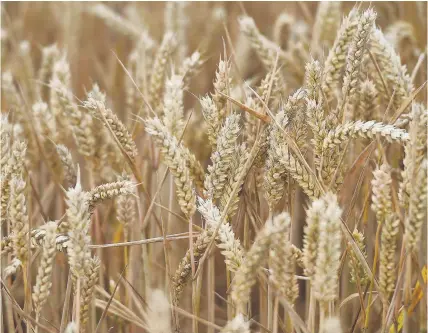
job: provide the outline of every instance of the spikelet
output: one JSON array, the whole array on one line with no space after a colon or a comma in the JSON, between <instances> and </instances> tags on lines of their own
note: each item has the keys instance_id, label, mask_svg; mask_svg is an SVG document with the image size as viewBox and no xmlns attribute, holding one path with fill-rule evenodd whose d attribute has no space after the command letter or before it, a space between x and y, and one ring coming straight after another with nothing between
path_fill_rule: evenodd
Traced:
<instances>
[{"instance_id":1,"label":"spikelet","mask_svg":"<svg viewBox=\"0 0 428 333\"><path fill-rule=\"evenodd\" d=\"M41 258L36 280L32 297L35 311L38 318L38 316L43 306L46 302L49 295L52 284L51 279L51 274L52 270L53 262L55 258L56 246L56 234L57 226L55 222L48 222L44 227L46 233L43 240L43 244Z\"/></svg>"},{"instance_id":2,"label":"spikelet","mask_svg":"<svg viewBox=\"0 0 428 333\"><path fill-rule=\"evenodd\" d=\"M305 71L305 80L306 94L308 99L313 100L317 102L319 99L319 92L321 84L322 73L322 69L318 61L314 60L306 64Z\"/></svg>"},{"instance_id":3,"label":"spikelet","mask_svg":"<svg viewBox=\"0 0 428 333\"><path fill-rule=\"evenodd\" d=\"M98 281L99 270L101 263L99 257L94 257L89 259L86 269L86 274L83 280L81 291L80 300L80 317L81 331L85 333L85 327L87 322L89 318L89 311L95 292L95 287Z\"/></svg>"},{"instance_id":4,"label":"spikelet","mask_svg":"<svg viewBox=\"0 0 428 333\"><path fill-rule=\"evenodd\" d=\"M186 11L185 11L187 4L186 2L180 2L168 1L165 5L165 13L164 17L165 25L165 32L175 33L177 46L176 55L176 62L182 62L187 53L187 48L188 48L186 35L186 31L188 23L188 20L186 16Z\"/></svg>"},{"instance_id":5,"label":"spikelet","mask_svg":"<svg viewBox=\"0 0 428 333\"><path fill-rule=\"evenodd\" d=\"M158 118L154 118L146 121L146 131L153 137L159 148L164 158L164 162L169 168L174 178L176 184L178 201L182 211L188 218L192 216L196 209L196 197L193 189L189 169L187 165L185 156L180 148L180 147L176 138L172 136Z\"/></svg>"},{"instance_id":6,"label":"spikelet","mask_svg":"<svg viewBox=\"0 0 428 333\"><path fill-rule=\"evenodd\" d=\"M189 249L181 260L177 269L172 279L173 289L173 304L176 305L179 303L180 297L183 291L185 286L191 278L192 270L192 262L191 260L192 256ZM211 230L204 229L198 236L195 241L193 245L193 257L196 268L199 260L201 258L208 246L212 239L212 234Z\"/></svg>"},{"instance_id":7,"label":"spikelet","mask_svg":"<svg viewBox=\"0 0 428 333\"><path fill-rule=\"evenodd\" d=\"M288 213L282 213L268 220L262 230L259 231L253 244L245 256L244 259L235 276L231 296L233 301L237 309L238 313L243 313L250 298L251 287L256 283L257 272L263 262L268 256L268 252L272 241L272 237L274 234L283 232L287 229L289 224L285 223L290 220Z\"/></svg>"},{"instance_id":8,"label":"spikelet","mask_svg":"<svg viewBox=\"0 0 428 333\"><path fill-rule=\"evenodd\" d=\"M349 48L346 61L346 66L344 80L342 88L342 96L338 108L342 113L347 103L354 105L359 95L359 87L361 76L361 69L363 57L366 50L367 43L369 39L376 18L376 14L372 9L368 9L360 16L355 34Z\"/></svg>"},{"instance_id":9,"label":"spikelet","mask_svg":"<svg viewBox=\"0 0 428 333\"><path fill-rule=\"evenodd\" d=\"M253 19L247 16L239 17L239 23L241 32L249 39L251 46L257 54L263 64L265 68L269 70L274 67L275 62L277 54L277 52L280 56L280 61L287 64L290 62L287 56L280 50L279 46L274 43L261 34L257 28Z\"/></svg>"},{"instance_id":10,"label":"spikelet","mask_svg":"<svg viewBox=\"0 0 428 333\"><path fill-rule=\"evenodd\" d=\"M203 62L201 58L201 54L197 51L190 56L185 59L184 60L178 72L178 74L182 77L183 83L183 89L187 89L189 88L191 79L199 72L201 66L202 66Z\"/></svg>"},{"instance_id":11,"label":"spikelet","mask_svg":"<svg viewBox=\"0 0 428 333\"><path fill-rule=\"evenodd\" d=\"M96 98L98 97L94 94L88 94L88 99L84 102L84 106L88 109L92 111L95 117L99 117L98 113L102 114L104 126L105 126L111 130L117 140L120 144L122 148L131 159L134 159L138 154L135 142L133 140L131 135L126 127L113 112L111 109L106 108L104 101Z\"/></svg>"},{"instance_id":12,"label":"spikelet","mask_svg":"<svg viewBox=\"0 0 428 333\"><path fill-rule=\"evenodd\" d=\"M169 303L168 299L166 295L162 290L158 289L150 290L149 298L147 301L147 309L144 315L144 320L150 333L172 333L171 316L171 307Z\"/></svg>"},{"instance_id":13,"label":"spikelet","mask_svg":"<svg viewBox=\"0 0 428 333\"><path fill-rule=\"evenodd\" d=\"M42 48L42 58L40 67L37 76L37 78L40 83L36 85L38 92L39 97L42 98L42 91L43 87L41 83L49 82L50 75L52 74L53 66L55 62L59 58L60 54L59 50L56 44L50 45Z\"/></svg>"},{"instance_id":14,"label":"spikelet","mask_svg":"<svg viewBox=\"0 0 428 333\"><path fill-rule=\"evenodd\" d=\"M1 148L0 155L1 153L0 160L0 169L3 174L3 169L6 165L9 157L11 146L11 139L12 131L11 126L8 121L7 116L6 114L2 114L1 117L0 132Z\"/></svg>"},{"instance_id":15,"label":"spikelet","mask_svg":"<svg viewBox=\"0 0 428 333\"><path fill-rule=\"evenodd\" d=\"M218 134L220 130L222 122L222 116L219 110L211 97L207 96L202 97L200 101L203 114L207 124L207 133L210 144L215 149Z\"/></svg>"},{"instance_id":16,"label":"spikelet","mask_svg":"<svg viewBox=\"0 0 428 333\"><path fill-rule=\"evenodd\" d=\"M304 228L303 249L303 255L302 259L304 264L304 272L307 277L313 278L315 273L315 268L317 257L318 243L319 241L320 221L326 209L324 200L319 199L312 202L311 206L307 209L306 214L306 224Z\"/></svg>"},{"instance_id":17,"label":"spikelet","mask_svg":"<svg viewBox=\"0 0 428 333\"><path fill-rule=\"evenodd\" d=\"M225 222L220 225L216 239L217 246L221 249L221 253L225 256L225 262L229 271L235 272L241 265L243 258L244 251L239 240L235 238L235 235L229 223ZM198 202L198 210L204 218L206 225L206 229L213 233L218 227L221 220L220 212L210 199L204 201L201 197Z\"/></svg>"},{"instance_id":18,"label":"spikelet","mask_svg":"<svg viewBox=\"0 0 428 333\"><path fill-rule=\"evenodd\" d=\"M246 321L243 315L241 313L237 315L230 321L221 329L220 333L250 333L250 325L249 321Z\"/></svg>"},{"instance_id":19,"label":"spikelet","mask_svg":"<svg viewBox=\"0 0 428 333\"><path fill-rule=\"evenodd\" d=\"M352 250L349 254L349 262L351 278L351 283L357 284L361 286L365 286L369 281L368 276L367 276L361 263L355 255ZM365 250L364 237L362 233L355 229L352 234L353 237L359 249L367 261L367 255ZM382 252L381 255L382 257Z\"/></svg>"},{"instance_id":20,"label":"spikelet","mask_svg":"<svg viewBox=\"0 0 428 333\"><path fill-rule=\"evenodd\" d=\"M115 202L116 212L116 217L119 222L123 225L124 235L125 240L129 240L128 234L129 232L129 226L136 222L137 215L135 198L131 195L123 195L116 198ZM130 178L126 174L121 176L122 180L126 180Z\"/></svg>"},{"instance_id":21,"label":"spikelet","mask_svg":"<svg viewBox=\"0 0 428 333\"><path fill-rule=\"evenodd\" d=\"M245 177L240 177L241 174L247 175L252 165L247 163L251 157L245 144L242 144L238 146L237 145L235 153L232 159L230 171L228 176L228 180L225 185L224 189L220 198L219 206L222 212L225 208L230 199L230 205L225 213L229 220L231 220L235 213L238 207L239 199L239 194L244 183ZM235 192L233 191L236 185L237 191Z\"/></svg>"},{"instance_id":22,"label":"spikelet","mask_svg":"<svg viewBox=\"0 0 428 333\"><path fill-rule=\"evenodd\" d=\"M76 186L67 190L66 195L67 210L66 211L66 220L69 227L64 230L68 232L69 240L67 244L68 260L71 271L76 278L83 278L86 272L86 268L90 260L91 256L89 245L91 241L89 230L90 225L89 198L89 194L83 191L80 181L80 172L78 171ZM64 223L60 224L62 228Z\"/></svg>"},{"instance_id":23,"label":"spikelet","mask_svg":"<svg viewBox=\"0 0 428 333\"><path fill-rule=\"evenodd\" d=\"M320 193L319 189L316 185L313 174L307 171L304 165L293 156L289 148L289 147L274 140L273 145L277 155L280 156L279 162L283 165L293 178L302 188L305 193L311 198L315 198L319 197Z\"/></svg>"},{"instance_id":24,"label":"spikelet","mask_svg":"<svg viewBox=\"0 0 428 333\"><path fill-rule=\"evenodd\" d=\"M377 122L373 120L365 122L360 120L353 122L349 122L339 125L335 128L329 131L323 142L323 149L331 149L352 138L356 138L358 137L372 139L377 135L384 137L389 142L405 143L405 142L409 141L409 135L407 132L392 125L385 124L381 122Z\"/></svg>"},{"instance_id":25,"label":"spikelet","mask_svg":"<svg viewBox=\"0 0 428 333\"><path fill-rule=\"evenodd\" d=\"M333 98L340 80L342 70L345 67L348 50L354 34L356 30L358 22L358 16L356 10L352 10L342 23L333 45L329 52L323 67L324 69L322 84L322 89L329 102Z\"/></svg>"},{"instance_id":26,"label":"spikelet","mask_svg":"<svg viewBox=\"0 0 428 333\"><path fill-rule=\"evenodd\" d=\"M329 47L333 45L334 39L335 34L340 24L341 14L341 3L334 1L327 1L323 2L319 2L316 15L315 20L312 31L311 51L321 51L323 46Z\"/></svg>"},{"instance_id":27,"label":"spikelet","mask_svg":"<svg viewBox=\"0 0 428 333\"><path fill-rule=\"evenodd\" d=\"M278 163L280 156L275 148L275 144L281 137L281 131L274 124L270 132L269 145L266 161L266 170L264 178L264 185L265 195L268 202L270 211L272 211L283 195L287 181L286 175L287 169L282 164ZM276 121L281 127L284 130L288 123L288 118L285 114L284 110L281 110L276 116Z\"/></svg>"},{"instance_id":28,"label":"spikelet","mask_svg":"<svg viewBox=\"0 0 428 333\"><path fill-rule=\"evenodd\" d=\"M152 109L156 110L161 102L163 93L163 89L167 62L169 57L173 51L176 46L174 36L171 32L167 32L164 37L160 46L156 54L153 66L151 78L150 79L148 97L149 95L149 103Z\"/></svg>"},{"instance_id":29,"label":"spikelet","mask_svg":"<svg viewBox=\"0 0 428 333\"><path fill-rule=\"evenodd\" d=\"M408 213L405 220L405 229L404 240L408 251L416 252L418 249L419 243L421 239L422 230L423 223L426 222L427 200L427 174L428 160L426 158L422 161L418 169L415 170L416 174L412 188L411 194L410 192Z\"/></svg>"},{"instance_id":30,"label":"spikelet","mask_svg":"<svg viewBox=\"0 0 428 333\"><path fill-rule=\"evenodd\" d=\"M372 187L373 191L372 200L372 210L375 212L378 223L384 223L387 217L393 213L392 207L391 190L391 186L392 180L390 174L390 168L388 164L384 164L379 168L373 172L374 177L372 181Z\"/></svg>"},{"instance_id":31,"label":"spikelet","mask_svg":"<svg viewBox=\"0 0 428 333\"><path fill-rule=\"evenodd\" d=\"M134 189L134 185L131 181L127 180L118 180L120 181L100 185L92 189L88 194L88 201L89 211L91 211L100 203L105 200L111 199L120 196L124 196L132 194Z\"/></svg>"},{"instance_id":32,"label":"spikelet","mask_svg":"<svg viewBox=\"0 0 428 333\"><path fill-rule=\"evenodd\" d=\"M377 109L379 105L378 98L378 92L374 83L370 80L366 80L361 83L360 90L361 88L360 98L356 112L355 118L360 119L364 121L375 118L377 114Z\"/></svg>"},{"instance_id":33,"label":"spikelet","mask_svg":"<svg viewBox=\"0 0 428 333\"><path fill-rule=\"evenodd\" d=\"M76 170L70 151L63 145L57 145L56 148L59 157L62 163L63 176L67 187L69 187L76 183Z\"/></svg>"},{"instance_id":34,"label":"spikelet","mask_svg":"<svg viewBox=\"0 0 428 333\"><path fill-rule=\"evenodd\" d=\"M337 197L331 193L326 193L321 199L324 203L325 208L320 215L319 224L319 234L314 278L311 282L314 291L314 295L321 304L325 305L337 299L338 295L338 274L340 263L341 250L340 252L341 242L340 218L342 211L337 202Z\"/></svg>"},{"instance_id":35,"label":"spikelet","mask_svg":"<svg viewBox=\"0 0 428 333\"><path fill-rule=\"evenodd\" d=\"M173 75L166 81L165 88L164 98L163 105L163 122L167 128L170 133L178 138L180 137L184 127L184 122L183 118L184 114L183 99L183 86L182 77L178 75Z\"/></svg>"},{"instance_id":36,"label":"spikelet","mask_svg":"<svg viewBox=\"0 0 428 333\"><path fill-rule=\"evenodd\" d=\"M218 117L220 118L220 124L226 113L225 107L227 102L226 98L219 94L221 93L228 95L228 87L231 83L230 64L226 61L220 59L219 63L218 68L215 75L214 86L215 91L212 95L212 99L215 103L217 109L219 113ZM209 121L209 119L206 120Z\"/></svg>"},{"instance_id":37,"label":"spikelet","mask_svg":"<svg viewBox=\"0 0 428 333\"><path fill-rule=\"evenodd\" d=\"M412 108L412 120L409 127L409 135L410 139L405 146L405 156L403 160L404 168L402 172L402 181L400 184L399 196L400 204L404 209L408 208L410 194L412 191L412 185L414 181L414 177L416 176L416 171L422 160L426 156L427 146L427 141L426 139L427 135L428 113L426 107L415 102Z\"/></svg>"},{"instance_id":38,"label":"spikelet","mask_svg":"<svg viewBox=\"0 0 428 333\"><path fill-rule=\"evenodd\" d=\"M8 208L10 223L10 227L15 235L13 239L13 252L15 257L25 265L29 259L28 246L29 216L28 218L26 199L26 183L20 176L15 176L11 179L10 186L10 198Z\"/></svg>"},{"instance_id":39,"label":"spikelet","mask_svg":"<svg viewBox=\"0 0 428 333\"><path fill-rule=\"evenodd\" d=\"M400 107L409 96L413 88L410 76L408 75L406 66L402 66L400 57L394 50L390 43L386 39L381 30L377 29L374 29L371 40L372 49L371 49L376 59L387 85L390 94L384 90L382 82L378 84L378 88L387 102L389 102L392 92L395 91L393 105L396 110ZM406 113L405 113L396 120L395 124L400 127L406 125L409 121L405 119Z\"/></svg>"},{"instance_id":40,"label":"spikelet","mask_svg":"<svg viewBox=\"0 0 428 333\"><path fill-rule=\"evenodd\" d=\"M240 116L236 114L232 114L226 118L225 122L220 131L217 140L216 151L211 156L212 165L208 166L208 175L206 176L204 184L206 197L216 199L220 197L227 180L228 173L231 167L231 161L236 149L235 150L236 143L240 129L239 123L240 119Z\"/></svg>"},{"instance_id":41,"label":"spikelet","mask_svg":"<svg viewBox=\"0 0 428 333\"><path fill-rule=\"evenodd\" d=\"M8 204L10 196L10 182L13 176L14 177L20 178L23 174L25 163L25 158L27 147L26 142L16 141L13 144L12 149L8 157L6 165L2 167L1 182L1 219L3 223L8 217Z\"/></svg>"},{"instance_id":42,"label":"spikelet","mask_svg":"<svg viewBox=\"0 0 428 333\"><path fill-rule=\"evenodd\" d=\"M284 231L273 234L272 237L271 246L269 252L269 260L270 276L269 278L273 285L284 298L292 305L293 305L298 296L298 288L295 269L295 260L294 253L290 239L290 229L291 219L289 215L286 215L284 220L280 222L288 226Z\"/></svg>"}]
</instances>

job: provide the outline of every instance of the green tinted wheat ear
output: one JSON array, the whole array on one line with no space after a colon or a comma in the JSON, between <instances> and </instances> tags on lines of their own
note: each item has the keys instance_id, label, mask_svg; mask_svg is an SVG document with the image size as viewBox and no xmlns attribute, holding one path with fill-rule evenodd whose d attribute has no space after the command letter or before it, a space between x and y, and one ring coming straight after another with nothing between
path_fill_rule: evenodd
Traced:
<instances>
[{"instance_id":1,"label":"green tinted wheat ear","mask_svg":"<svg viewBox=\"0 0 428 333\"><path fill-rule=\"evenodd\" d=\"M230 321L221 329L220 333L250 333L250 322L245 320L244 316L241 313L236 316Z\"/></svg>"},{"instance_id":2,"label":"green tinted wheat ear","mask_svg":"<svg viewBox=\"0 0 428 333\"><path fill-rule=\"evenodd\" d=\"M359 94L359 88L361 77L361 69L363 57L365 53L370 34L373 28L376 17L376 13L371 9L369 9L360 16L355 34L349 48L346 61L346 66L344 80L342 88L342 94L341 101L339 104L339 109L341 113L347 103L354 104L358 98Z\"/></svg>"},{"instance_id":3,"label":"green tinted wheat ear","mask_svg":"<svg viewBox=\"0 0 428 333\"><path fill-rule=\"evenodd\" d=\"M27 211L26 194L26 184L21 177L13 177L10 183L10 197L8 209L11 231L16 235L13 239L13 250L14 256L24 264L29 259L28 246L29 219Z\"/></svg>"},{"instance_id":4,"label":"green tinted wheat ear","mask_svg":"<svg viewBox=\"0 0 428 333\"><path fill-rule=\"evenodd\" d=\"M55 222L48 222L45 227L46 233L44 237L43 242L41 258L36 280L32 297L35 311L37 318L43 306L46 302L50 292L52 286L51 277L53 263L55 258L56 248L56 234L57 226Z\"/></svg>"},{"instance_id":5,"label":"green tinted wheat ear","mask_svg":"<svg viewBox=\"0 0 428 333\"><path fill-rule=\"evenodd\" d=\"M221 193L225 185L231 165L231 161L236 150L236 143L240 129L239 123L240 119L240 116L236 114L232 114L226 118L225 122L219 133L217 138L216 151L211 155L212 165L208 166L208 173L205 179L204 185L205 189L205 194L207 197L216 199L221 196Z\"/></svg>"},{"instance_id":6,"label":"green tinted wheat ear","mask_svg":"<svg viewBox=\"0 0 428 333\"><path fill-rule=\"evenodd\" d=\"M165 164L168 166L174 178L177 189L177 197L182 211L187 217L191 217L194 213L196 209L196 197L193 188L189 170L186 161L186 157L181 150L176 138L171 135L167 129L157 117L146 121L146 132L151 135L159 148L163 156Z\"/></svg>"},{"instance_id":7,"label":"green tinted wheat ear","mask_svg":"<svg viewBox=\"0 0 428 333\"><path fill-rule=\"evenodd\" d=\"M357 10L352 10L342 23L333 45L329 52L326 60L324 64L324 71L323 76L322 89L328 100L331 100L334 96L341 77L342 70L344 69L346 62L348 50L354 34L356 30L358 22Z\"/></svg>"},{"instance_id":8,"label":"green tinted wheat ear","mask_svg":"<svg viewBox=\"0 0 428 333\"><path fill-rule=\"evenodd\" d=\"M284 219L276 222L289 226L282 232L279 232L272 235L272 241L269 253L269 268L271 273L270 280L279 293L292 305L293 305L298 296L298 288L296 276L294 251L290 239L290 229L291 219L289 215L287 214Z\"/></svg>"},{"instance_id":9,"label":"green tinted wheat ear","mask_svg":"<svg viewBox=\"0 0 428 333\"><path fill-rule=\"evenodd\" d=\"M319 234L314 278L311 283L314 290L314 294L320 303L324 306L338 298L338 288L339 284L338 277L341 253L341 223L340 218L343 210L338 206L337 197L331 193L326 193L320 200L324 201L325 209L320 215L319 224Z\"/></svg>"},{"instance_id":10,"label":"green tinted wheat ear","mask_svg":"<svg viewBox=\"0 0 428 333\"><path fill-rule=\"evenodd\" d=\"M153 110L157 110L157 109L161 102L163 94L163 91L167 62L169 58L176 46L176 41L175 41L173 33L167 32L164 37L160 46L156 54L150 79L149 88L149 104Z\"/></svg>"},{"instance_id":11,"label":"green tinted wheat ear","mask_svg":"<svg viewBox=\"0 0 428 333\"><path fill-rule=\"evenodd\" d=\"M247 304L249 300L252 286L256 283L257 273L262 263L267 259L270 245L271 245L273 234L284 232L290 225L285 222L289 220L289 215L286 213L282 213L268 220L262 230L259 231L253 244L245 256L241 265L236 273L233 283L231 297L237 309L238 313L244 313Z\"/></svg>"},{"instance_id":12,"label":"green tinted wheat ear","mask_svg":"<svg viewBox=\"0 0 428 333\"><path fill-rule=\"evenodd\" d=\"M342 125L338 125L335 129L330 130L323 142L323 149L332 149L344 142L356 137L372 139L377 135L384 137L387 141L391 142L404 143L409 141L409 135L406 131L384 123L373 121L373 120L365 122L359 120L355 122L348 122Z\"/></svg>"}]
</instances>

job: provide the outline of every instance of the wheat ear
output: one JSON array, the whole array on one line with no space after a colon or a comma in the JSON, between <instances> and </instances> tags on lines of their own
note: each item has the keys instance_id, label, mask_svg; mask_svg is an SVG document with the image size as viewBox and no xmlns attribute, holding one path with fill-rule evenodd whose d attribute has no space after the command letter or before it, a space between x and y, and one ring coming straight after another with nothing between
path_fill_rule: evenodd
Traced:
<instances>
[{"instance_id":1,"label":"wheat ear","mask_svg":"<svg viewBox=\"0 0 428 333\"><path fill-rule=\"evenodd\" d=\"M39 267L32 297L37 319L43 306L46 302L49 295L52 284L51 279L52 268L55 257L56 247L56 234L57 226L55 222L48 222L44 228L46 231L43 242L41 258Z\"/></svg>"},{"instance_id":2,"label":"wheat ear","mask_svg":"<svg viewBox=\"0 0 428 333\"><path fill-rule=\"evenodd\" d=\"M231 296L237 310L237 313L244 313L246 305L250 299L251 287L255 284L258 270L263 262L268 256L268 252L272 241L272 237L274 234L284 232L288 227L287 221L289 221L289 217L288 213L282 213L268 220L262 230L258 232L254 243L246 254L242 263L235 275Z\"/></svg>"},{"instance_id":3,"label":"wheat ear","mask_svg":"<svg viewBox=\"0 0 428 333\"><path fill-rule=\"evenodd\" d=\"M326 307L328 303L334 301L338 296L338 273L340 264L341 248L341 218L342 211L338 204L336 195L327 192L321 199L325 208L320 215L319 224L319 234L314 279L310 281L314 290L314 295L319 301L322 307Z\"/></svg>"}]
</instances>

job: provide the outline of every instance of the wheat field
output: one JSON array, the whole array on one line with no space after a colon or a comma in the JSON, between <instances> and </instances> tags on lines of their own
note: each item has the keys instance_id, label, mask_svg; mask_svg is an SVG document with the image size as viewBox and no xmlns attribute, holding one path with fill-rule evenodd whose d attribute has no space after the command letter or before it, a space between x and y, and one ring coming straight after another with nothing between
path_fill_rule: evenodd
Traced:
<instances>
[{"instance_id":1,"label":"wheat field","mask_svg":"<svg viewBox=\"0 0 428 333\"><path fill-rule=\"evenodd\" d=\"M2 2L1 13L1 332L236 333L427 333L427 86L427 2L324 2Z\"/></svg>"}]
</instances>

